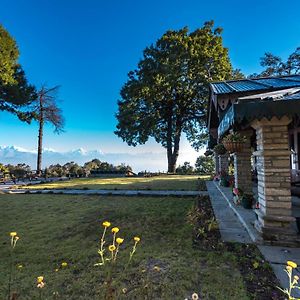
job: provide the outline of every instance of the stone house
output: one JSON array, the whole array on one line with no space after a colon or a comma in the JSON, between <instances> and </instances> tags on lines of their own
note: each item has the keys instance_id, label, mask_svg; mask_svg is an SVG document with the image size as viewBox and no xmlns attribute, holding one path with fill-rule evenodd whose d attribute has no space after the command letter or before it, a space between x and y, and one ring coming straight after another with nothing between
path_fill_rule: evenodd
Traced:
<instances>
[{"instance_id":1,"label":"stone house","mask_svg":"<svg viewBox=\"0 0 300 300\"><path fill-rule=\"evenodd\" d=\"M252 169L254 161L257 174L257 182L259 209L255 210L257 215L255 226L265 240L280 244L288 244L300 240L296 230L295 219L292 215L291 182L299 180L300 132L300 75L289 75L291 76L271 77L214 82L210 84L210 99L208 109L207 125L209 130L211 141L220 142L225 135L230 131L240 132L242 136L246 136L246 143L241 151L233 154L234 163L235 187L241 188L245 193L252 193ZM217 172L228 169L228 154L219 156L215 155Z\"/></svg>"}]
</instances>

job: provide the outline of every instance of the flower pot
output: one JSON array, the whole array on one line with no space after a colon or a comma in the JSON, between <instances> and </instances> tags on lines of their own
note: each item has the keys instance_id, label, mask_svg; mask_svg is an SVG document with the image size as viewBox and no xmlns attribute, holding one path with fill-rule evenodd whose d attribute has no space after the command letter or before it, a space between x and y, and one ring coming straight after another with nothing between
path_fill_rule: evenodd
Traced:
<instances>
[{"instance_id":1,"label":"flower pot","mask_svg":"<svg viewBox=\"0 0 300 300\"><path fill-rule=\"evenodd\" d=\"M220 186L227 187L229 187L229 181L227 179L223 178L221 178L220 181Z\"/></svg>"},{"instance_id":2,"label":"flower pot","mask_svg":"<svg viewBox=\"0 0 300 300\"><path fill-rule=\"evenodd\" d=\"M251 209L252 207L253 202L253 198L248 196L243 196L241 202L242 206L246 209Z\"/></svg>"},{"instance_id":3,"label":"flower pot","mask_svg":"<svg viewBox=\"0 0 300 300\"><path fill-rule=\"evenodd\" d=\"M244 142L223 142L224 147L226 148L228 152L232 153L241 152L244 146Z\"/></svg>"}]
</instances>

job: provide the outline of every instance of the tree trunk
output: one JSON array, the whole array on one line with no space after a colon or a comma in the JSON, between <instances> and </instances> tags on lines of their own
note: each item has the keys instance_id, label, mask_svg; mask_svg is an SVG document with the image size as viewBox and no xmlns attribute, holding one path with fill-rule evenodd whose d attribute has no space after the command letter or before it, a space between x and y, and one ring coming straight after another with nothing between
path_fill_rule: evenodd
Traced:
<instances>
[{"instance_id":1,"label":"tree trunk","mask_svg":"<svg viewBox=\"0 0 300 300\"><path fill-rule=\"evenodd\" d=\"M39 123L38 146L37 161L37 175L39 176L41 175L42 167L42 149L43 131L43 123L41 120Z\"/></svg>"},{"instance_id":2,"label":"tree trunk","mask_svg":"<svg viewBox=\"0 0 300 300\"><path fill-rule=\"evenodd\" d=\"M170 160L168 157L168 173L174 174L176 171L176 162L174 162L174 161L171 156Z\"/></svg>"},{"instance_id":3,"label":"tree trunk","mask_svg":"<svg viewBox=\"0 0 300 300\"><path fill-rule=\"evenodd\" d=\"M170 111L168 113L167 134L167 150L168 168L168 173L175 173L176 165L174 165L173 161L172 136L172 113L171 108Z\"/></svg>"},{"instance_id":4,"label":"tree trunk","mask_svg":"<svg viewBox=\"0 0 300 300\"><path fill-rule=\"evenodd\" d=\"M180 121L177 121L176 124L176 131L174 139L174 147L172 150L172 135L171 131L169 136L169 130L168 133L167 147L168 167L168 173L172 173L172 174L176 173L176 165L179 154L179 147L181 134L181 130L182 130Z\"/></svg>"},{"instance_id":5,"label":"tree trunk","mask_svg":"<svg viewBox=\"0 0 300 300\"><path fill-rule=\"evenodd\" d=\"M37 175L40 176L41 176L42 170L42 153L43 135L43 127L44 123L43 108L43 102L42 95L41 93L39 100L39 126L38 139L38 143L37 162Z\"/></svg>"}]
</instances>

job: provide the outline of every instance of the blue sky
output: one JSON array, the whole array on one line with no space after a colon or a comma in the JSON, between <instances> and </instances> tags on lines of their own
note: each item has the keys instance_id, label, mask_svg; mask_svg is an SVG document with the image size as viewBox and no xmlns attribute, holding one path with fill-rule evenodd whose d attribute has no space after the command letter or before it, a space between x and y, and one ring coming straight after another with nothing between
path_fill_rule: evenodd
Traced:
<instances>
[{"instance_id":1,"label":"blue sky","mask_svg":"<svg viewBox=\"0 0 300 300\"><path fill-rule=\"evenodd\" d=\"M285 58L300 44L300 23L299 19L300 1L281 0L265 1L211 1L191 0L153 1L131 0L115 1L87 0L83 1L75 0L0 0L0 21L16 40L20 49L20 61L24 68L30 81L38 87L45 82L50 86L61 85L60 98L66 121L66 132L60 136L54 135L50 127L46 129L44 147L64 151L78 148L97 149L106 152L156 152L165 151L152 141L145 146L134 148L129 147L113 134L116 124L115 115L120 88L126 79L128 71L135 68L144 48L154 42L168 29L177 29L187 26L192 30L202 26L204 21L214 19L217 26L223 27L224 45L229 48L230 57L234 66L241 69L246 75L260 70L259 59L267 50ZM33 150L36 146L37 125L33 124L29 126L20 122L8 114L0 113L0 145L15 145ZM196 157L187 142L183 141L183 157Z\"/></svg>"}]
</instances>

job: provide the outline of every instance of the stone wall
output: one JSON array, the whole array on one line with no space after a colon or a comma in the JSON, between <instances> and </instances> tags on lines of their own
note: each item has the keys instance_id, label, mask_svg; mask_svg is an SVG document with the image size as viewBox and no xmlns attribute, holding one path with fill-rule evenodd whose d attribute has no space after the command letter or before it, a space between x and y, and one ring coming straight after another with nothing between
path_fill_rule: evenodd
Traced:
<instances>
[{"instance_id":1,"label":"stone wall","mask_svg":"<svg viewBox=\"0 0 300 300\"><path fill-rule=\"evenodd\" d=\"M228 173L229 165L229 155L230 154L226 153L222 155L219 155L219 172L224 172Z\"/></svg>"},{"instance_id":2,"label":"stone wall","mask_svg":"<svg viewBox=\"0 0 300 300\"><path fill-rule=\"evenodd\" d=\"M252 188L253 186L252 180L251 163L251 158L252 154L251 147L251 143L250 139L253 133L252 131L239 131L241 135L246 137L246 141L242 150L242 151L234 154L234 171L235 183L235 187L238 188L242 189L244 193L251 195L253 194Z\"/></svg>"},{"instance_id":3,"label":"stone wall","mask_svg":"<svg viewBox=\"0 0 300 300\"><path fill-rule=\"evenodd\" d=\"M262 234L265 240L276 241L285 244L289 241L295 239L295 231L293 224L295 220L292 216L291 207L290 164L290 153L288 139L288 125L292 119L285 117L281 119L273 118L270 121L265 119L253 123L252 126L256 129L257 147L255 154L257 159L258 187L258 197L260 208L257 212L258 216L256 227Z\"/></svg>"}]
</instances>

